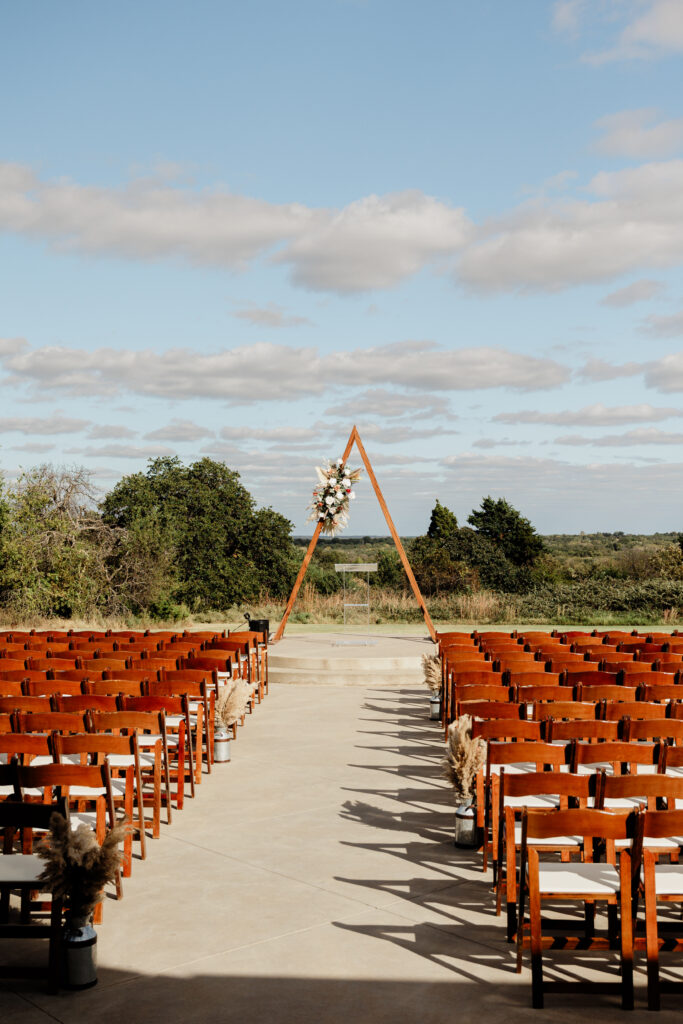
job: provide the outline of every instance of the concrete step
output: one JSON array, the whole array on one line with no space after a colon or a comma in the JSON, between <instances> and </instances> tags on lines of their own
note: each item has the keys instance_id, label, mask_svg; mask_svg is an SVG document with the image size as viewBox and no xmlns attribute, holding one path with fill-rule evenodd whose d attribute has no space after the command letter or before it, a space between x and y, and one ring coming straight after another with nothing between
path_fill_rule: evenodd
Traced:
<instances>
[{"instance_id":1,"label":"concrete step","mask_svg":"<svg viewBox=\"0 0 683 1024\"><path fill-rule=\"evenodd\" d=\"M398 671L375 671L368 669L361 672L343 672L337 667L331 670L307 667L273 669L269 665L269 682L275 684L339 685L346 686L391 686L395 687L408 686L418 686L423 683L423 676L420 670L414 672Z\"/></svg>"}]
</instances>

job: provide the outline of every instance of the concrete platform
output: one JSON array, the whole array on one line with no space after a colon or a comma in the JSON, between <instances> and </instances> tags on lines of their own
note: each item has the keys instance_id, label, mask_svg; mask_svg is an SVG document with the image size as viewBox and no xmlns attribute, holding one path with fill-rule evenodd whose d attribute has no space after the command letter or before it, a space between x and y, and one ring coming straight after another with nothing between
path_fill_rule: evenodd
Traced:
<instances>
[{"instance_id":1,"label":"concrete platform","mask_svg":"<svg viewBox=\"0 0 683 1024\"><path fill-rule=\"evenodd\" d=\"M453 798L440 773L442 738L439 724L428 722L425 690L277 685L239 733L231 764L217 766L158 841L150 841L147 861L136 861L121 902L107 900L99 938L99 985L88 991L50 996L37 981L0 981L1 1024L84 1024L106 1020L129 1024L428 1024L578 1024L587 1017L599 1024L681 1021L679 996L664 994L661 1014L648 1014L644 1007L645 956L636 955L636 1013L625 1016L615 995L595 992L584 985L588 980L618 980L616 955L566 953L547 956L546 978L574 982L571 994L548 993L544 1012L531 1011L528 958L521 976L514 972L514 949L506 943L504 918L495 916L495 899L475 853L453 847ZM662 954L663 977L683 979L681 956ZM0 943L0 963L17 956L18 944Z\"/></svg>"},{"instance_id":2,"label":"concrete platform","mask_svg":"<svg viewBox=\"0 0 683 1024\"><path fill-rule=\"evenodd\" d=\"M427 635L384 635L340 631L321 634L287 636L269 648L269 676L275 683L282 684L352 686L419 686L423 678L421 659L423 653L434 653L436 649Z\"/></svg>"}]
</instances>

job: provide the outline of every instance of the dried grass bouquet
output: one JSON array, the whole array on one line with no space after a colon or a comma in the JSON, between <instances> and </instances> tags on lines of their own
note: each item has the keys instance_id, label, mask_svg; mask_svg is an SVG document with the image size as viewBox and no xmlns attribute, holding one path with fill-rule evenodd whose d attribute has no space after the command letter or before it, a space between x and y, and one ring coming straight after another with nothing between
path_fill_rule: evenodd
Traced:
<instances>
[{"instance_id":1,"label":"dried grass bouquet","mask_svg":"<svg viewBox=\"0 0 683 1024\"><path fill-rule=\"evenodd\" d=\"M228 682L225 686L220 687L218 696L215 705L215 721L218 726L227 730L232 728L245 714L251 695L250 687L243 678Z\"/></svg>"},{"instance_id":2,"label":"dried grass bouquet","mask_svg":"<svg viewBox=\"0 0 683 1024\"><path fill-rule=\"evenodd\" d=\"M472 739L472 718L468 715L463 715L449 726L445 755L442 763L445 776L454 788L457 804L469 803L473 798L474 783L477 773L486 761L486 742L480 737Z\"/></svg>"},{"instance_id":3,"label":"dried grass bouquet","mask_svg":"<svg viewBox=\"0 0 683 1024\"><path fill-rule=\"evenodd\" d=\"M441 685L442 681L441 662L438 655L422 654L422 663L425 683L433 695L437 697L441 695Z\"/></svg>"},{"instance_id":4,"label":"dried grass bouquet","mask_svg":"<svg viewBox=\"0 0 683 1024\"><path fill-rule=\"evenodd\" d=\"M49 833L35 851L46 863L39 880L46 882L53 894L62 898L65 902L72 927L82 928L89 922L96 906L102 899L102 891L107 884L115 881L123 857L119 845L125 838L130 825L121 824L108 831L101 846L92 830L83 824L74 831L65 817L57 812L51 816Z\"/></svg>"}]
</instances>

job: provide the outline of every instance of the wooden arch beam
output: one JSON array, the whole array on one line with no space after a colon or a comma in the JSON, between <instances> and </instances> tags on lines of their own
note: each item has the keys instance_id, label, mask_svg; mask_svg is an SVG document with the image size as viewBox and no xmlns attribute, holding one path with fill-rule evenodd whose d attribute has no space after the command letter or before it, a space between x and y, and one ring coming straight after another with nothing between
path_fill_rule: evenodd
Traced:
<instances>
[{"instance_id":1,"label":"wooden arch beam","mask_svg":"<svg viewBox=\"0 0 683 1024\"><path fill-rule=\"evenodd\" d=\"M342 457L345 464L355 443L370 480L381 508L418 605L421 610L428 630L433 641L436 642L436 632L422 595L397 531L395 527L377 480L357 429L354 425ZM286 606L284 614L274 638L275 643L282 638L286 625L316 546L322 529L323 521L318 521Z\"/></svg>"}]
</instances>

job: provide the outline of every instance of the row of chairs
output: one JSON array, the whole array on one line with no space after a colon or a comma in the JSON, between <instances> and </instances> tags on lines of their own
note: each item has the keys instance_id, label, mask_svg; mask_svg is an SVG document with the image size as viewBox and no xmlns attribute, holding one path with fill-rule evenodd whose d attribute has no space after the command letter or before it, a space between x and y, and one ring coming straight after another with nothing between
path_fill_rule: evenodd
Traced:
<instances>
[{"instance_id":1,"label":"row of chairs","mask_svg":"<svg viewBox=\"0 0 683 1024\"><path fill-rule=\"evenodd\" d=\"M262 656L265 643L254 646L244 657L218 649L202 666L176 668L146 664L144 669L121 668L121 662L100 672L73 670L76 679L46 670L22 670L20 679L0 679L0 800L3 855L0 859L0 935L8 935L15 926L9 919L10 893L19 893L22 925L43 905L31 897L37 885L16 884L17 874L31 876L33 829L9 823L12 813L28 816L35 810L43 815L34 829L44 830L49 819L43 811L61 802L74 826L81 822L93 827L100 841L117 820L127 819L132 825L124 843L122 871L116 881L116 896L123 896L123 881L132 871L134 843L138 844L141 860L147 855L146 833L159 838L162 807L166 806L166 819L171 825L173 805L182 810L187 782L192 796L204 770L212 769L214 704L220 687L239 674L252 681L251 711L267 692L267 660ZM54 899L51 924L29 934L50 935L49 979L53 988L58 982L55 920L62 921L59 900ZM101 921L101 904L94 920Z\"/></svg>"}]
</instances>

